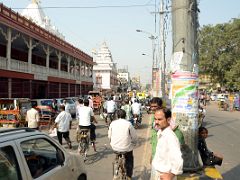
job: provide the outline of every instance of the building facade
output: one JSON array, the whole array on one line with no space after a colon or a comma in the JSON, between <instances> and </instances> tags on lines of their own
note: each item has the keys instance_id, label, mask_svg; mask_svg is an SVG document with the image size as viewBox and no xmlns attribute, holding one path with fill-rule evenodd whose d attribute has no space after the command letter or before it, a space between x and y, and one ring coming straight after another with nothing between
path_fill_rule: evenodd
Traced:
<instances>
[{"instance_id":1,"label":"building facade","mask_svg":"<svg viewBox=\"0 0 240 180\"><path fill-rule=\"evenodd\" d=\"M128 72L128 68L126 67L127 68L119 69L118 68L118 73L117 77L120 84L120 87L119 87L121 91L122 92L126 92L131 85L130 77L130 73Z\"/></svg>"},{"instance_id":2,"label":"building facade","mask_svg":"<svg viewBox=\"0 0 240 180\"><path fill-rule=\"evenodd\" d=\"M26 18L0 3L0 82L1 86L0 91L0 97L3 98L25 97L32 98L52 98L82 95L93 89L92 71L93 61L92 57L63 40L61 34L54 34L54 31L49 31L38 25L32 19ZM35 1L33 1L34 5L40 5Z\"/></svg>"},{"instance_id":3,"label":"building facade","mask_svg":"<svg viewBox=\"0 0 240 180\"><path fill-rule=\"evenodd\" d=\"M94 60L93 73L94 89L104 91L110 91L108 92L114 91L116 92L118 84L117 73L116 63L113 62L113 59L110 51L106 43L107 42L103 42L98 52L96 52L96 56Z\"/></svg>"}]
</instances>

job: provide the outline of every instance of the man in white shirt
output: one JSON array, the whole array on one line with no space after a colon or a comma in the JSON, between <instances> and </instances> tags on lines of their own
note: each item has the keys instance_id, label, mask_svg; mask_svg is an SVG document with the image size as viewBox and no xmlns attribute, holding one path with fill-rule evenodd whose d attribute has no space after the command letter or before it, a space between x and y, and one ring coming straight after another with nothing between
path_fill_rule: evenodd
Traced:
<instances>
[{"instance_id":1,"label":"man in white shirt","mask_svg":"<svg viewBox=\"0 0 240 180\"><path fill-rule=\"evenodd\" d=\"M111 119L110 120L110 123L113 119L113 115L116 109L117 109L116 102L114 101L112 95L109 100L109 102L108 100L106 104L107 114L107 118Z\"/></svg>"},{"instance_id":2,"label":"man in white shirt","mask_svg":"<svg viewBox=\"0 0 240 180\"><path fill-rule=\"evenodd\" d=\"M95 121L93 122L98 123L95 118L94 115L93 110L90 106L89 108L89 100L87 99L86 98L83 102L83 106L79 106L77 110L78 112L78 118L77 118L79 121L79 128L81 132L81 129L85 129L90 130L90 138L92 145L94 149L94 151L96 151L95 142L96 135L95 132L96 126L91 122ZM80 104L83 101L79 101ZM91 124L92 123L92 126Z\"/></svg>"},{"instance_id":3,"label":"man in white shirt","mask_svg":"<svg viewBox=\"0 0 240 180\"><path fill-rule=\"evenodd\" d=\"M64 99L63 102L62 106L63 104L65 107L65 111L69 113L70 113L70 109L69 102L68 104L66 99Z\"/></svg>"},{"instance_id":4,"label":"man in white shirt","mask_svg":"<svg viewBox=\"0 0 240 180\"><path fill-rule=\"evenodd\" d=\"M182 154L180 150L180 146L179 141L175 134L172 130L170 126L171 115L171 111L167 109L158 109L155 113L154 119L155 121L155 126L161 131L158 131L158 141L154 158L152 162L152 165L156 172L153 178L154 180L165 179L171 180L173 179L175 175L181 174L182 172L183 163Z\"/></svg>"},{"instance_id":5,"label":"man in white shirt","mask_svg":"<svg viewBox=\"0 0 240 180\"><path fill-rule=\"evenodd\" d=\"M135 115L139 116L141 112L141 105L142 104L138 103L138 100L134 100L133 104L131 106L133 115Z\"/></svg>"},{"instance_id":6,"label":"man in white shirt","mask_svg":"<svg viewBox=\"0 0 240 180\"><path fill-rule=\"evenodd\" d=\"M27 119L25 119L28 124L29 129L30 128L37 129L39 128L39 124L40 120L39 113L35 108L36 107L32 107L31 109L27 111L26 118Z\"/></svg>"},{"instance_id":7,"label":"man in white shirt","mask_svg":"<svg viewBox=\"0 0 240 180\"><path fill-rule=\"evenodd\" d=\"M90 96L88 97L89 103L89 108L90 106L93 110L94 106L93 108L93 103L92 96Z\"/></svg>"},{"instance_id":8,"label":"man in white shirt","mask_svg":"<svg viewBox=\"0 0 240 180\"><path fill-rule=\"evenodd\" d=\"M89 100L87 99L85 99L83 103L84 103L84 106L82 106L78 108L78 112L79 128L82 129L89 129L91 124L91 118L96 124L97 122L94 116L93 110L90 106L89 108Z\"/></svg>"},{"instance_id":9,"label":"man in white shirt","mask_svg":"<svg viewBox=\"0 0 240 180\"><path fill-rule=\"evenodd\" d=\"M71 142L69 136L69 130L71 125L70 121L72 120L71 114L69 112L65 111L65 107L64 105L60 105L59 110L60 108L60 112L56 118L55 121L54 127L57 127L57 136L60 144L62 145L62 136L65 139L70 149L72 148Z\"/></svg>"},{"instance_id":10,"label":"man in white shirt","mask_svg":"<svg viewBox=\"0 0 240 180\"><path fill-rule=\"evenodd\" d=\"M136 129L141 123L141 105L138 101L136 98L131 106L131 109L133 116L135 127Z\"/></svg>"},{"instance_id":11,"label":"man in white shirt","mask_svg":"<svg viewBox=\"0 0 240 180\"><path fill-rule=\"evenodd\" d=\"M79 117L80 107L84 106L83 103L83 99L79 98L81 99L78 99L78 102L76 108L76 119L80 118Z\"/></svg>"},{"instance_id":12,"label":"man in white shirt","mask_svg":"<svg viewBox=\"0 0 240 180\"><path fill-rule=\"evenodd\" d=\"M129 121L125 119L126 117L126 113L124 110L120 109L116 111L118 119L113 121L110 125L108 132L108 137L110 140L110 144L113 150L113 151L123 153L125 154L126 161L125 165L127 170L127 175L129 179L131 179L133 172L134 161L133 156L133 147L137 140L137 137L135 129Z\"/></svg>"}]
</instances>

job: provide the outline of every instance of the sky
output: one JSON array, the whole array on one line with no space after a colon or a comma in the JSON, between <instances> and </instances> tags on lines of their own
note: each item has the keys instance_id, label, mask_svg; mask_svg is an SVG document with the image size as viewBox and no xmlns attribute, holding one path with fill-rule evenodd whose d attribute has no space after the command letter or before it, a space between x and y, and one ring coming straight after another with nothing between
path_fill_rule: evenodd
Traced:
<instances>
[{"instance_id":1,"label":"sky","mask_svg":"<svg viewBox=\"0 0 240 180\"><path fill-rule=\"evenodd\" d=\"M127 65L131 76L140 76L142 83L151 83L152 51L152 43L149 38L150 34L157 36L159 31L155 32L155 9L154 5L156 1L159 7L159 0L89 0L41 0L41 7L80 7L78 8L47 8L43 9L46 15L51 19L51 23L57 27L60 32L64 35L66 40L83 51L92 56L93 56L92 51L94 49L98 50L101 44L105 41L107 44L112 54L113 59L119 69ZM228 22L232 18L240 18L240 0L199 0L199 10L200 8L199 18L200 26L211 24L215 24ZM5 5L19 12L24 8L32 1L28 0L0 0ZM168 61L171 56L171 28L169 28L166 52L166 60ZM139 29L148 33L140 33L135 31ZM159 17L157 17L157 22L159 22ZM170 2L172 0L164 0Z\"/></svg>"}]
</instances>

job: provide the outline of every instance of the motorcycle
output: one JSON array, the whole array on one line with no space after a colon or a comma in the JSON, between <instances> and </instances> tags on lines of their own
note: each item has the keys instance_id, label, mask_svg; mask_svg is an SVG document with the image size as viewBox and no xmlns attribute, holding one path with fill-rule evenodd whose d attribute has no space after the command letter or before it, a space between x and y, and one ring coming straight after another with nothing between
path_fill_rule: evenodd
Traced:
<instances>
[{"instance_id":1,"label":"motorcycle","mask_svg":"<svg viewBox=\"0 0 240 180\"><path fill-rule=\"evenodd\" d=\"M151 109L150 105L146 105L145 107L147 114L150 114L151 113Z\"/></svg>"},{"instance_id":2,"label":"motorcycle","mask_svg":"<svg viewBox=\"0 0 240 180\"><path fill-rule=\"evenodd\" d=\"M140 114L141 115L134 114L133 116L134 124L134 128L137 129L138 129L141 124L142 119L142 115Z\"/></svg>"},{"instance_id":3,"label":"motorcycle","mask_svg":"<svg viewBox=\"0 0 240 180\"><path fill-rule=\"evenodd\" d=\"M201 107L199 107L198 121L198 127L201 127L203 123L203 121L206 115L206 109L205 109Z\"/></svg>"}]
</instances>

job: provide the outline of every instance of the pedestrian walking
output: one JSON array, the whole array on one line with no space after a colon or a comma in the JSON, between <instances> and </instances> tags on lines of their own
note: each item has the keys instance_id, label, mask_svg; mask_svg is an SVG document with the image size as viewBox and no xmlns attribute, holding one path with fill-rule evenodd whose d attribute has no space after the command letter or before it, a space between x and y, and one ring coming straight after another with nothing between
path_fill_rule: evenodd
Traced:
<instances>
[{"instance_id":1,"label":"pedestrian walking","mask_svg":"<svg viewBox=\"0 0 240 180\"><path fill-rule=\"evenodd\" d=\"M158 134L158 139L155 156L152 162L152 166L156 171L154 175L152 177L153 180L163 180L161 179L167 180L171 180L177 175L182 173L183 164L182 153L181 153L179 141L175 134L170 126L171 115L171 111L167 109L158 109L155 113L154 118L155 122L155 126L159 129Z\"/></svg>"},{"instance_id":2,"label":"pedestrian walking","mask_svg":"<svg viewBox=\"0 0 240 180\"><path fill-rule=\"evenodd\" d=\"M70 150L72 147L69 135L69 131L71 127L70 128L71 124L70 122L72 119L71 114L69 112L65 111L65 107L64 105L60 105L60 112L56 118L55 121L54 127L57 127L57 136L60 144L62 145L62 136L65 139L69 147Z\"/></svg>"},{"instance_id":3,"label":"pedestrian walking","mask_svg":"<svg viewBox=\"0 0 240 180\"><path fill-rule=\"evenodd\" d=\"M40 121L39 112L37 111L35 106L33 106L29 111L28 109L26 116L25 121L26 119L27 125L28 127L34 129L39 129L39 123Z\"/></svg>"}]
</instances>

